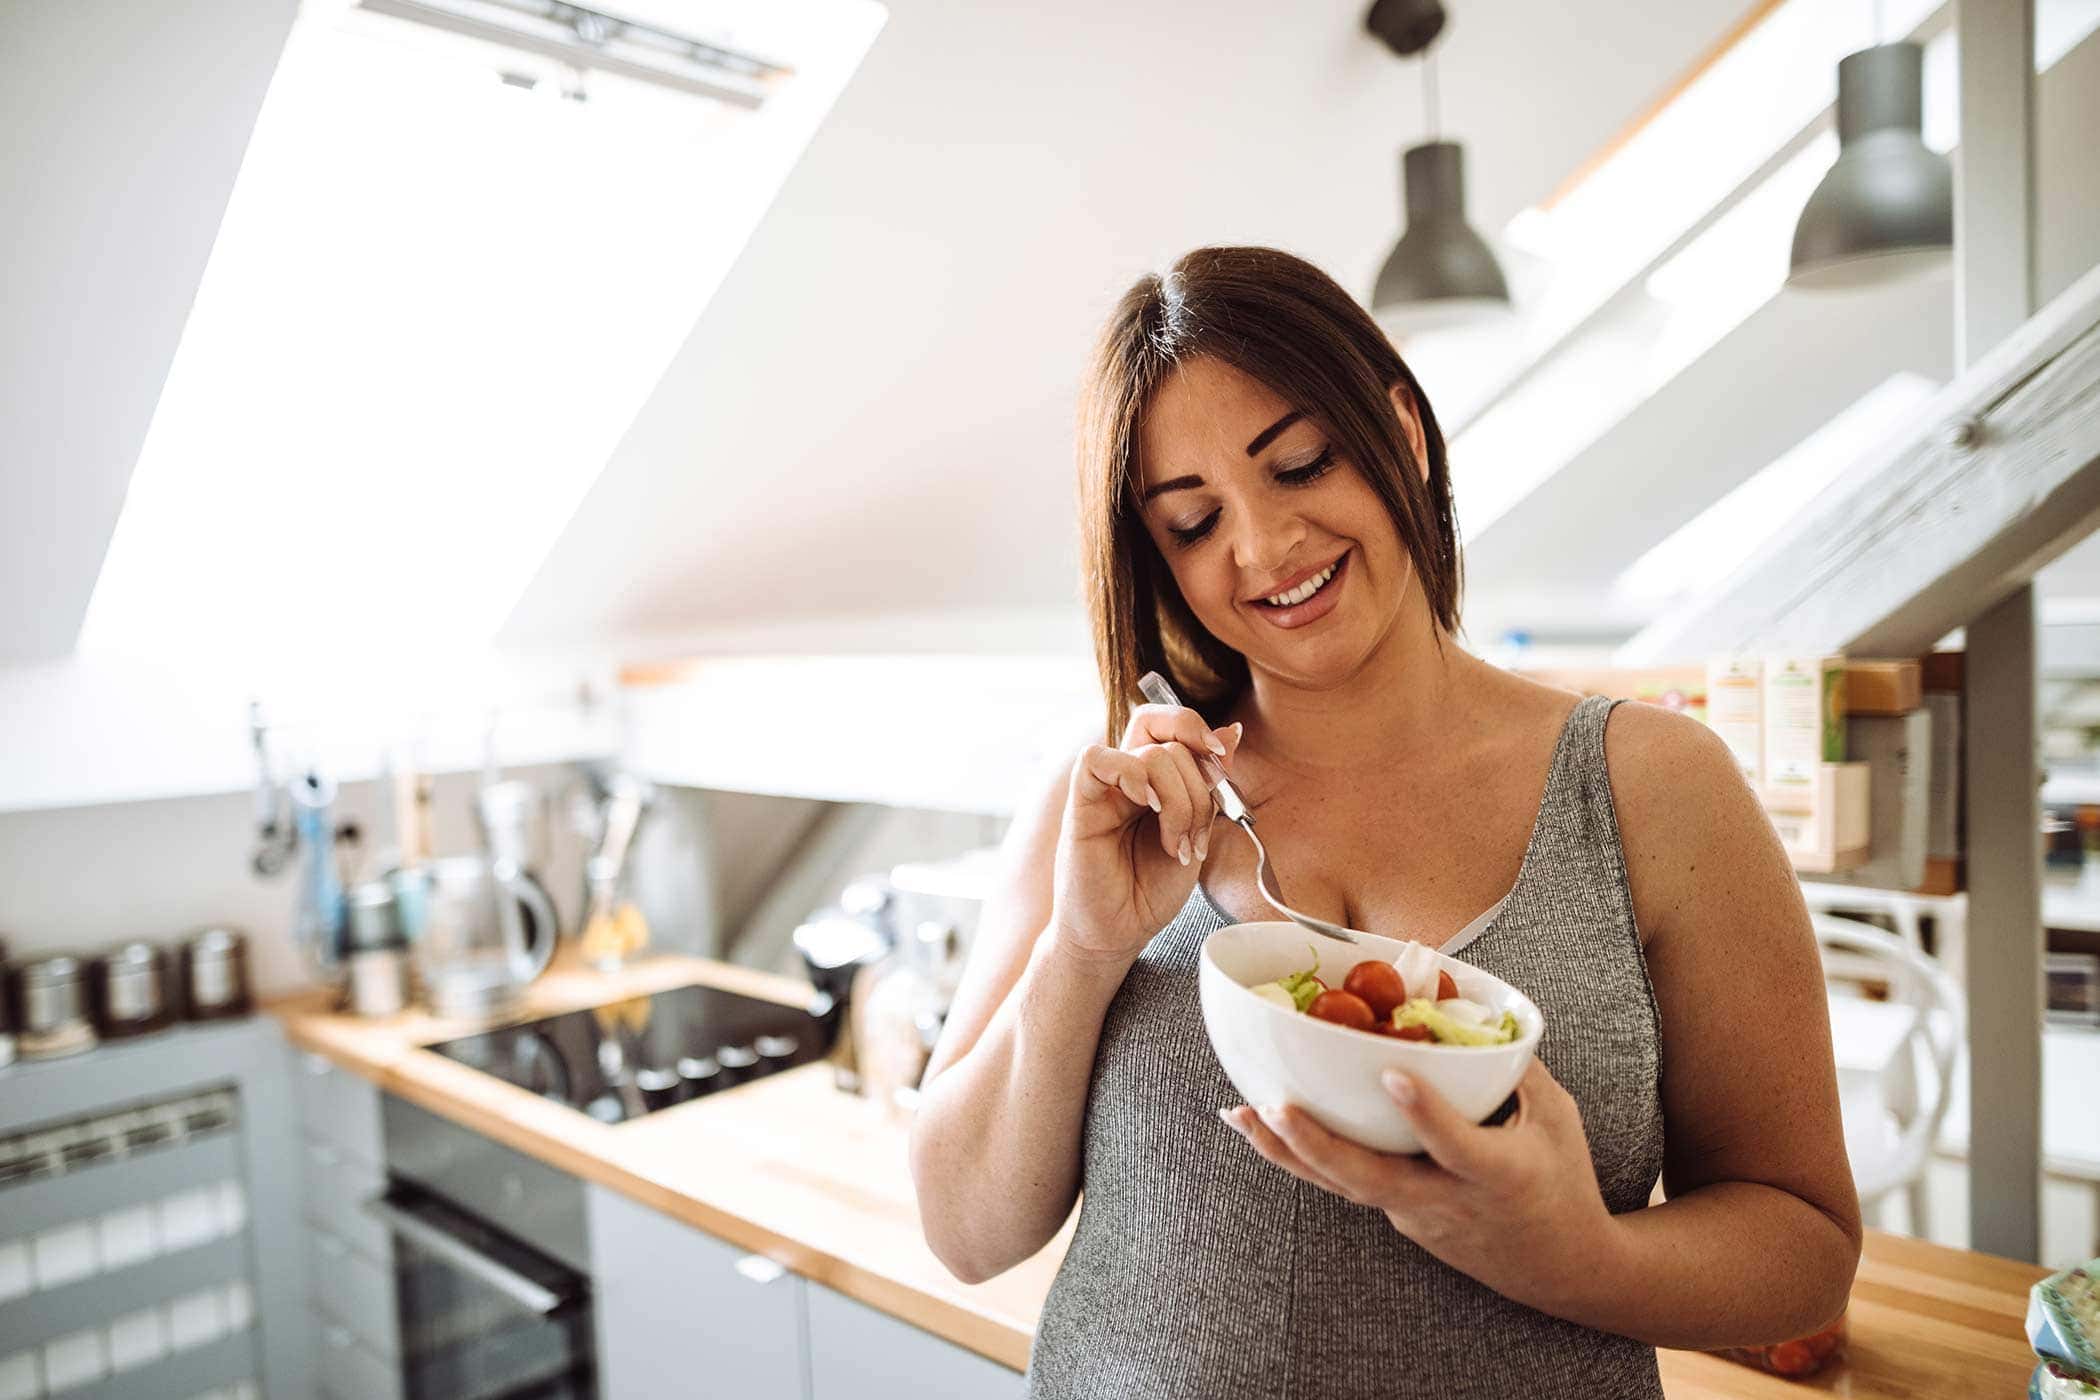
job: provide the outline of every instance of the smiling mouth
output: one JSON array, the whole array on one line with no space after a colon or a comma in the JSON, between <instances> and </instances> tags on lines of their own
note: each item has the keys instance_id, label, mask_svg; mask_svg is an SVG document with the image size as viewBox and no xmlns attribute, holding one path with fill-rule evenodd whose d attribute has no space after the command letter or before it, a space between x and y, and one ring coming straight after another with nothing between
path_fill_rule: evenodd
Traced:
<instances>
[{"instance_id":1,"label":"smiling mouth","mask_svg":"<svg viewBox=\"0 0 2100 1400\"><path fill-rule=\"evenodd\" d=\"M1279 594L1253 600L1257 605L1277 610L1298 606L1312 599L1333 582L1346 556L1346 552L1322 570L1303 582Z\"/></svg>"}]
</instances>

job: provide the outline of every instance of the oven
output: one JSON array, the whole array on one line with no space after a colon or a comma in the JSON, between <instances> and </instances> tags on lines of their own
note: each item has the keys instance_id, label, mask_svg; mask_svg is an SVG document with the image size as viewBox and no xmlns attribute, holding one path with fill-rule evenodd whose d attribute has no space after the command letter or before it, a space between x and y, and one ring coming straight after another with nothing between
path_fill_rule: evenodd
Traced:
<instances>
[{"instance_id":1,"label":"oven","mask_svg":"<svg viewBox=\"0 0 2100 1400\"><path fill-rule=\"evenodd\" d=\"M596 1400L587 1233L583 1185L576 1179L391 1095L384 1095L382 1108L387 1170L387 1190L364 1207L387 1227L392 1239L402 1393L412 1400Z\"/></svg>"}]
</instances>

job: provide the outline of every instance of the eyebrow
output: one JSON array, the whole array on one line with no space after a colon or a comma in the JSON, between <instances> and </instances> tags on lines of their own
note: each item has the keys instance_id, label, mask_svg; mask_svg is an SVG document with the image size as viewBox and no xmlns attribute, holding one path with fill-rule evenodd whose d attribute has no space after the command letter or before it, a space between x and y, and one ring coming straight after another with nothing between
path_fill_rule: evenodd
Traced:
<instances>
[{"instance_id":1,"label":"eyebrow","mask_svg":"<svg viewBox=\"0 0 2100 1400\"><path fill-rule=\"evenodd\" d=\"M1294 410L1285 414L1261 432L1247 445L1245 452L1248 457L1255 456L1303 416L1302 412ZM1156 497L1172 491L1200 486L1204 480L1198 475L1183 475L1146 487L1141 494L1141 503L1149 504Z\"/></svg>"},{"instance_id":2,"label":"eyebrow","mask_svg":"<svg viewBox=\"0 0 2100 1400\"><path fill-rule=\"evenodd\" d=\"M1295 410L1287 413L1260 433L1246 446L1245 453L1251 458L1267 446L1279 435L1300 419L1304 414Z\"/></svg>"}]
</instances>

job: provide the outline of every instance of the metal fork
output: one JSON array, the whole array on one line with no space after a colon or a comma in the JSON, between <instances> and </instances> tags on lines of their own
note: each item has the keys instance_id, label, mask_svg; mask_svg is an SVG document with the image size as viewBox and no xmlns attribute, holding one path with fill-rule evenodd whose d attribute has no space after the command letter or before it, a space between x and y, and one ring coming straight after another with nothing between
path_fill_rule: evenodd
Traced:
<instances>
[{"instance_id":1,"label":"metal fork","mask_svg":"<svg viewBox=\"0 0 2100 1400\"><path fill-rule=\"evenodd\" d=\"M1277 894L1271 894L1266 882L1268 863L1265 849L1254 829L1254 818L1212 755L1204 751L1192 751L1200 771L1208 784L1212 798L1219 810L1244 831L1254 843L1257 853L1257 888L1270 905L1290 919L1311 930L1342 941L1360 945L1364 940L1353 930L1297 911L1285 904ZM1155 670L1140 678L1139 688L1151 703L1179 707L1181 703L1169 683Z\"/></svg>"}]
</instances>

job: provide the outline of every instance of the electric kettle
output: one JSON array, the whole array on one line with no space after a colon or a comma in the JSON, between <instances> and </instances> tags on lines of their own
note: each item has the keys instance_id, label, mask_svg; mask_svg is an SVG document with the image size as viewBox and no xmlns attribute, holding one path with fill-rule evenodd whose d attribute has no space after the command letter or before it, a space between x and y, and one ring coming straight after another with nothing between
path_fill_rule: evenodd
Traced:
<instances>
[{"instance_id":1,"label":"electric kettle","mask_svg":"<svg viewBox=\"0 0 2100 1400\"><path fill-rule=\"evenodd\" d=\"M473 854L434 860L392 874L397 909L426 998L435 1014L447 1017L491 1019L516 1008L525 988L545 970L555 950L559 932L555 910L541 885L511 862Z\"/></svg>"}]
</instances>

